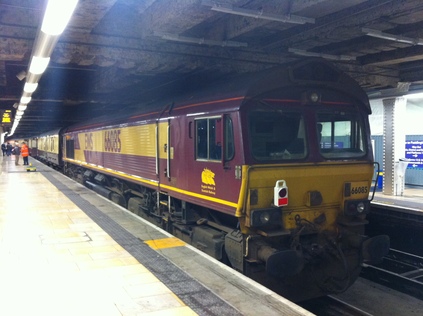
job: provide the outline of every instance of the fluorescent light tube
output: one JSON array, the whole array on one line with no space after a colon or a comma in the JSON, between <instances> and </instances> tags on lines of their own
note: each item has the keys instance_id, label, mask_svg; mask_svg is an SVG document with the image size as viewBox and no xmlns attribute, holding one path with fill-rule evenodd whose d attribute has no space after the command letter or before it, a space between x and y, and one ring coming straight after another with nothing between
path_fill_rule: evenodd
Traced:
<instances>
[{"instance_id":1,"label":"fluorescent light tube","mask_svg":"<svg viewBox=\"0 0 423 316\"><path fill-rule=\"evenodd\" d=\"M20 103L23 104L27 104L31 101L31 97L21 97Z\"/></svg>"},{"instance_id":2,"label":"fluorescent light tube","mask_svg":"<svg viewBox=\"0 0 423 316\"><path fill-rule=\"evenodd\" d=\"M24 86L24 91L28 93L33 93L36 89L38 85L38 83L30 83L26 82Z\"/></svg>"},{"instance_id":3,"label":"fluorescent light tube","mask_svg":"<svg viewBox=\"0 0 423 316\"><path fill-rule=\"evenodd\" d=\"M35 74L42 74L46 69L50 60L50 57L41 57L33 56L32 59L29 70L30 73Z\"/></svg>"},{"instance_id":4,"label":"fluorescent light tube","mask_svg":"<svg viewBox=\"0 0 423 316\"><path fill-rule=\"evenodd\" d=\"M78 0L49 0L44 17L41 29L41 31L49 35L59 35L63 32L71 17L78 2Z\"/></svg>"},{"instance_id":5,"label":"fluorescent light tube","mask_svg":"<svg viewBox=\"0 0 423 316\"><path fill-rule=\"evenodd\" d=\"M18 107L18 111L25 111L27 109L27 105L25 104L20 104Z\"/></svg>"}]
</instances>

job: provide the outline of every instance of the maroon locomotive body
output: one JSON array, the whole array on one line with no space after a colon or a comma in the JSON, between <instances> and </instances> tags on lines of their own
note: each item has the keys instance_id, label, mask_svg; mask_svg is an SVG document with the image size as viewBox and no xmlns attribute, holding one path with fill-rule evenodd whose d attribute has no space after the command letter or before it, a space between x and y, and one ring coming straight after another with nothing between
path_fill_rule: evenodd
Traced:
<instances>
[{"instance_id":1,"label":"maroon locomotive body","mask_svg":"<svg viewBox=\"0 0 423 316\"><path fill-rule=\"evenodd\" d=\"M63 153L63 170L68 175L140 216L154 222L178 237L293 300L298 300L343 291L351 285L359 274L362 263L380 260L389 248L389 239L385 236L368 237L363 233L370 206L369 196L374 170L368 116L371 112L366 94L353 80L326 62L312 60L299 64L229 79L172 99L137 106L114 117L101 117L66 128L60 134Z\"/></svg>"}]
</instances>

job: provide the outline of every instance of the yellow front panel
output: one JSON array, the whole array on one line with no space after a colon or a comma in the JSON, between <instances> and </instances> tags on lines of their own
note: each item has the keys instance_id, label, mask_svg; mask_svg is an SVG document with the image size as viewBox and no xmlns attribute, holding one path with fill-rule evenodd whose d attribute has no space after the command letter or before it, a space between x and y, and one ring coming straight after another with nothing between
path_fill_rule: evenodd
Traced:
<instances>
[{"instance_id":1,"label":"yellow front panel","mask_svg":"<svg viewBox=\"0 0 423 316\"><path fill-rule=\"evenodd\" d=\"M283 224L286 229L291 229L296 227L295 220L295 215L299 214L301 218L312 221L317 217L324 212L326 217L326 225L330 225L334 223L343 206L345 199L354 199L367 198L367 194L361 191L370 190L371 179L373 172L373 165L369 164L327 164L316 165L314 164L297 166L289 165L273 167L253 168L249 173L249 179L247 205L247 218L249 215L249 210L270 207L273 202L274 188L277 180L285 180L288 188L288 205L283 207ZM307 206L309 192L313 191L321 192L322 200L321 206ZM356 193L348 197L344 197L345 182L351 182ZM256 204L250 205L250 196L253 189L257 192L258 198Z\"/></svg>"}]
</instances>

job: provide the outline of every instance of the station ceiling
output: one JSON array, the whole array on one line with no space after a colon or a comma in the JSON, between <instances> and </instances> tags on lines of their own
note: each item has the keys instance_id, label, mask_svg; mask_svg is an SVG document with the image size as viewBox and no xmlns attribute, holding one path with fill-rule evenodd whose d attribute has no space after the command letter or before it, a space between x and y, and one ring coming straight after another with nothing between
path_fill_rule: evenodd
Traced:
<instances>
[{"instance_id":1,"label":"station ceiling","mask_svg":"<svg viewBox=\"0 0 423 316\"><path fill-rule=\"evenodd\" d=\"M15 132L14 137L28 137L103 114L113 115L116 111L139 102L148 102L166 93L177 93L200 82L204 83L229 74L258 71L313 56L326 58L355 78L371 98L395 96L423 87L423 2L419 0L220 0L213 1L197 0L80 0L71 21L55 46L48 69L43 75L28 107ZM20 100L33 46L42 20L45 0L0 0L0 111L12 108Z\"/></svg>"}]
</instances>

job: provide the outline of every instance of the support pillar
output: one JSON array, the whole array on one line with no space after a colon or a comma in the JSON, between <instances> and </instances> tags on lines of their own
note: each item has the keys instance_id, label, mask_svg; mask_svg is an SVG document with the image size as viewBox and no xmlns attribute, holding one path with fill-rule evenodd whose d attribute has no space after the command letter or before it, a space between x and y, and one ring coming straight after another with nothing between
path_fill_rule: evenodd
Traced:
<instances>
[{"instance_id":1,"label":"support pillar","mask_svg":"<svg viewBox=\"0 0 423 316\"><path fill-rule=\"evenodd\" d=\"M384 150L383 155L383 169L384 173L383 184L383 194L390 195L402 195L404 188L404 174L400 174L401 170L398 167L398 163L405 154L405 126L406 122L405 117L406 103L406 99L402 97L397 98L383 99L383 146Z\"/></svg>"},{"instance_id":2,"label":"support pillar","mask_svg":"<svg viewBox=\"0 0 423 316\"><path fill-rule=\"evenodd\" d=\"M3 126L0 125L0 144L3 144L4 142L4 138L5 138Z\"/></svg>"}]
</instances>

